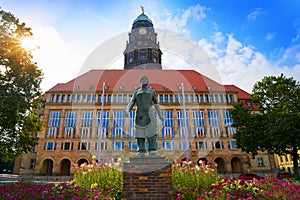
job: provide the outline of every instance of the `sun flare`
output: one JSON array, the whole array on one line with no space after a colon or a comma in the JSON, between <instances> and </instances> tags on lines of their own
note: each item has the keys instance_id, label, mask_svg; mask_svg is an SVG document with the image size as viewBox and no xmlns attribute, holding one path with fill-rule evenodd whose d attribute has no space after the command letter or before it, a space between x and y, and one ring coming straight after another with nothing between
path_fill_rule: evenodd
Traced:
<instances>
[{"instance_id":1,"label":"sun flare","mask_svg":"<svg viewBox=\"0 0 300 200\"><path fill-rule=\"evenodd\" d=\"M26 38L22 38L20 39L21 45L24 49L31 51L37 49L38 47L37 42L33 39L35 38L29 37L24 37Z\"/></svg>"}]
</instances>

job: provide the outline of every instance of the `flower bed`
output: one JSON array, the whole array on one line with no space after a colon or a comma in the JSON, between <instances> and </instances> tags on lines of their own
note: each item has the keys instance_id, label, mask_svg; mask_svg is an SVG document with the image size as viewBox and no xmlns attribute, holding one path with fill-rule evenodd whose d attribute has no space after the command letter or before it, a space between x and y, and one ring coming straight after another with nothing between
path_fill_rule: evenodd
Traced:
<instances>
[{"instance_id":1,"label":"flower bed","mask_svg":"<svg viewBox=\"0 0 300 200\"><path fill-rule=\"evenodd\" d=\"M35 183L31 182L18 182L16 183L8 184L0 186L0 199L5 200L38 200L42 199L47 200L64 200L68 199L72 200L93 199L112 199L108 197L111 195L109 191L102 191L95 189L83 189L79 187L66 183L62 183L56 184L52 183L48 184Z\"/></svg>"},{"instance_id":2,"label":"flower bed","mask_svg":"<svg viewBox=\"0 0 300 200\"><path fill-rule=\"evenodd\" d=\"M176 200L187 199L211 200L234 199L296 199L300 199L300 185L288 180L280 180L276 178L269 177L261 180L238 180L231 178L220 179L217 173L215 164L195 163L192 161L175 161L172 170L172 181ZM91 199L122 199L123 193L123 174L121 170L122 166L121 159L116 162L112 160L108 163L101 163L99 164L94 161L90 164L85 164L78 166L72 163L72 171L74 174L74 180L70 183L62 183L56 184L52 183L46 184L42 184L30 182L20 182L8 184L0 186L0 199L7 200L29 200L36 199L53 200L68 199L72 200Z\"/></svg>"}]
</instances>

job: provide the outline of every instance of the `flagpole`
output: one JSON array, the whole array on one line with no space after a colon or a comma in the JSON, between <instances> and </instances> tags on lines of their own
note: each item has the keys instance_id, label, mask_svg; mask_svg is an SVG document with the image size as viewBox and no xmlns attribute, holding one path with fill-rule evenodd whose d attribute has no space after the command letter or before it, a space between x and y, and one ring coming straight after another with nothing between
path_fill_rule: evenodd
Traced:
<instances>
[{"instance_id":1,"label":"flagpole","mask_svg":"<svg viewBox=\"0 0 300 200\"><path fill-rule=\"evenodd\" d=\"M184 89L184 85L182 82L181 86L183 101L183 109L184 125L185 134L186 144L186 159L187 161L189 159L189 155L188 151L189 147L188 138L188 130L186 120L186 113L185 100Z\"/></svg>"},{"instance_id":2,"label":"flagpole","mask_svg":"<svg viewBox=\"0 0 300 200\"><path fill-rule=\"evenodd\" d=\"M105 88L105 82L103 82L102 92L101 103L102 103L101 108L100 123L99 127L100 131L99 133L98 148L98 163L100 163L101 155L101 149L102 135L102 131L103 125L102 127L103 119L104 103L104 96L105 92L104 94Z\"/></svg>"}]
</instances>

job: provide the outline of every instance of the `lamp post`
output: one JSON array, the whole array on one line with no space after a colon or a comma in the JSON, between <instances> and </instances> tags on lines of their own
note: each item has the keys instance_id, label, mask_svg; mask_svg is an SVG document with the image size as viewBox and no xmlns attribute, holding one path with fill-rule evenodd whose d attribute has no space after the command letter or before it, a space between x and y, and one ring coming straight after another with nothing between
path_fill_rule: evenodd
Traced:
<instances>
[{"instance_id":1,"label":"lamp post","mask_svg":"<svg viewBox=\"0 0 300 200\"><path fill-rule=\"evenodd\" d=\"M103 129L102 131L103 125L102 127L103 120L104 104L104 97L105 91L104 93L105 89L105 82L103 82L102 92L101 103L102 103L101 108L100 122L98 123L100 123L99 128L100 129L99 133L98 148L98 163L100 163L101 155L101 147L102 137L102 133Z\"/></svg>"},{"instance_id":2,"label":"lamp post","mask_svg":"<svg viewBox=\"0 0 300 200\"><path fill-rule=\"evenodd\" d=\"M186 120L186 113L185 102L184 89L184 85L182 82L181 87L183 100L182 105L183 103L183 114L184 124L183 122L184 127L186 143L186 160L190 159L189 158L189 154L188 151L189 147L188 136L188 130Z\"/></svg>"}]
</instances>

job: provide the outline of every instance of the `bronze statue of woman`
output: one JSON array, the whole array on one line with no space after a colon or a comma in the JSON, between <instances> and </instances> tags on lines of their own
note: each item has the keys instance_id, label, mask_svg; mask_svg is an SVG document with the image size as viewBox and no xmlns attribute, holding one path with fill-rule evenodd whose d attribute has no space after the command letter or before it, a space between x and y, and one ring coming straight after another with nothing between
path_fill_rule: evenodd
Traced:
<instances>
[{"instance_id":1,"label":"bronze statue of woman","mask_svg":"<svg viewBox=\"0 0 300 200\"><path fill-rule=\"evenodd\" d=\"M149 145L149 154L155 154L156 148L156 124L154 119L154 115L152 107L153 103L159 117L163 122L164 118L161 113L160 108L158 104L156 93L154 90L148 88L149 80L146 76L142 76L140 80L141 85L142 85L141 89L137 90L134 94L125 110L126 116L127 116L135 104L137 105L135 120L135 128L136 126L135 138L137 139L138 149L139 154L143 155L146 151L145 146L145 141L147 137Z\"/></svg>"}]
</instances>

